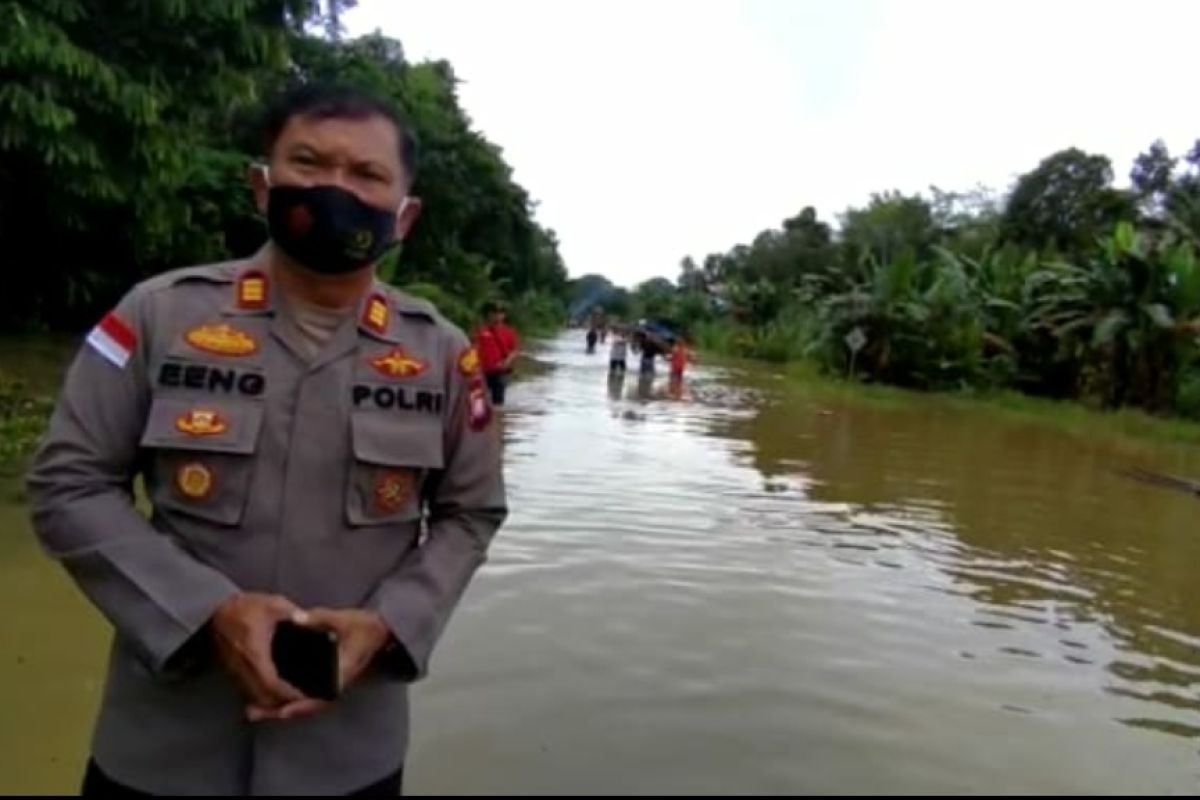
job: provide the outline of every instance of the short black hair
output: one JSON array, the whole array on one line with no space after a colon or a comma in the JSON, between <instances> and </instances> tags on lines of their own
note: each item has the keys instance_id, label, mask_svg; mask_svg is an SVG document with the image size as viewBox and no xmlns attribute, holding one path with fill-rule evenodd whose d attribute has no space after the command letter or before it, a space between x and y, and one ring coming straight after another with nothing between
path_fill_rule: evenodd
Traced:
<instances>
[{"instance_id":1,"label":"short black hair","mask_svg":"<svg viewBox=\"0 0 1200 800\"><path fill-rule=\"evenodd\" d=\"M267 104L263 115L261 132L265 153L270 153L284 128L291 119L298 116L320 119L363 119L375 116L385 118L393 124L398 134L400 160L406 174L409 185L415 180L417 170L418 142L412 126L403 112L396 104L356 86L326 81L306 81L293 84L286 88Z\"/></svg>"}]
</instances>

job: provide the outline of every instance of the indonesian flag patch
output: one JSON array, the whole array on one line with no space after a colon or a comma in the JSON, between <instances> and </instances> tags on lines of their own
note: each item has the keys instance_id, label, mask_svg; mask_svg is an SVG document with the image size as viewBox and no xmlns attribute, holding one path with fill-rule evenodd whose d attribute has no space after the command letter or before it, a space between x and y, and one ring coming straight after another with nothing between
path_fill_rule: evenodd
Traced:
<instances>
[{"instance_id":1,"label":"indonesian flag patch","mask_svg":"<svg viewBox=\"0 0 1200 800\"><path fill-rule=\"evenodd\" d=\"M468 390L468 420L470 428L474 431L480 431L488 427L493 414L491 405L488 400L487 390L481 378L475 378L470 384Z\"/></svg>"},{"instance_id":2,"label":"indonesian flag patch","mask_svg":"<svg viewBox=\"0 0 1200 800\"><path fill-rule=\"evenodd\" d=\"M110 311L94 328L87 336L86 342L104 358L119 368L125 367L136 345L136 334L126 323Z\"/></svg>"}]
</instances>

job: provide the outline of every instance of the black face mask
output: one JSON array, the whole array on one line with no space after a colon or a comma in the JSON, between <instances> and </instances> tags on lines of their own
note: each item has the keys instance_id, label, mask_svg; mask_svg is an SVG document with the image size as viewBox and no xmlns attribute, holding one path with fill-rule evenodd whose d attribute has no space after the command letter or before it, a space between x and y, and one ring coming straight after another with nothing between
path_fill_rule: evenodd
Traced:
<instances>
[{"instance_id":1,"label":"black face mask","mask_svg":"<svg viewBox=\"0 0 1200 800\"><path fill-rule=\"evenodd\" d=\"M332 275L353 272L373 264L394 244L396 212L365 203L349 191L330 185L306 187L287 185L276 185L269 188L267 217L271 239L292 259L315 272Z\"/></svg>"}]
</instances>

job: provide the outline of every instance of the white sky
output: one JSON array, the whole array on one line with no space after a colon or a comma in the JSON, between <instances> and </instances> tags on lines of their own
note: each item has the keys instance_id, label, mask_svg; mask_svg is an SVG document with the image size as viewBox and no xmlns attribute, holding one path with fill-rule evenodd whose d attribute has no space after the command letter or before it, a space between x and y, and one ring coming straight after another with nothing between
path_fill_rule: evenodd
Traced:
<instances>
[{"instance_id":1,"label":"white sky","mask_svg":"<svg viewBox=\"0 0 1200 800\"><path fill-rule=\"evenodd\" d=\"M538 220L557 230L571 275L598 272L625 286L659 274L675 279L681 257L725 250L812 204L826 221L878 190L968 189L979 183L1000 188L1056 150L1072 145L1111 156L1119 182L1125 181L1134 156L1159 136L1179 156L1200 136L1196 32L1200 30L1200 0L1011 0L364 0L344 20L352 35L379 29L403 42L408 59L446 58L463 81L459 99L479 129L502 148L519 181L539 203Z\"/></svg>"}]
</instances>

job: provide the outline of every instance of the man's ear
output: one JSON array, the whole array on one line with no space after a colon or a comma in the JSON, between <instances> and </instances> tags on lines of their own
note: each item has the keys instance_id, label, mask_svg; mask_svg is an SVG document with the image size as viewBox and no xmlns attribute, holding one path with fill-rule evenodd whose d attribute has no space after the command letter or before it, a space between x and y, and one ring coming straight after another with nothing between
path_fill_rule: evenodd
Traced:
<instances>
[{"instance_id":1,"label":"man's ear","mask_svg":"<svg viewBox=\"0 0 1200 800\"><path fill-rule=\"evenodd\" d=\"M270 188L268 167L264 164L253 164L248 171L248 180L254 195L255 204L261 214L266 215L267 211L269 188Z\"/></svg>"},{"instance_id":2,"label":"man's ear","mask_svg":"<svg viewBox=\"0 0 1200 800\"><path fill-rule=\"evenodd\" d=\"M413 196L408 196L405 200L396 215L395 235L397 240L403 240L407 235L421 213L422 205L420 198Z\"/></svg>"}]
</instances>

